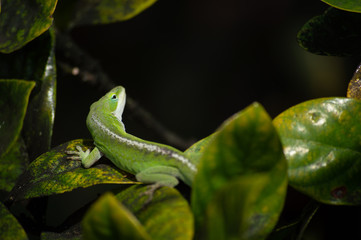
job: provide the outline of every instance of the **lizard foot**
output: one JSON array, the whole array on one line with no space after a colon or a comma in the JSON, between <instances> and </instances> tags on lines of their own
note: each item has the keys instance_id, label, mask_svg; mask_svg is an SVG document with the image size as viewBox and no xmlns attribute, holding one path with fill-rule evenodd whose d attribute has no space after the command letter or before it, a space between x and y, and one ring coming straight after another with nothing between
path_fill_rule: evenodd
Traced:
<instances>
[{"instance_id":1,"label":"lizard foot","mask_svg":"<svg viewBox=\"0 0 361 240\"><path fill-rule=\"evenodd\" d=\"M66 159L73 160L80 160L80 161L89 155L90 151L88 148L85 152L84 152L80 146L76 146L77 151L66 151L67 154L71 156L66 157L68 158Z\"/></svg>"},{"instance_id":2,"label":"lizard foot","mask_svg":"<svg viewBox=\"0 0 361 240\"><path fill-rule=\"evenodd\" d=\"M162 187L162 185L158 183L154 183L154 184L147 186L147 190L140 195L140 196L144 196L144 195L148 196L148 198L145 202L145 205L147 205L152 201L154 193L158 188Z\"/></svg>"}]
</instances>

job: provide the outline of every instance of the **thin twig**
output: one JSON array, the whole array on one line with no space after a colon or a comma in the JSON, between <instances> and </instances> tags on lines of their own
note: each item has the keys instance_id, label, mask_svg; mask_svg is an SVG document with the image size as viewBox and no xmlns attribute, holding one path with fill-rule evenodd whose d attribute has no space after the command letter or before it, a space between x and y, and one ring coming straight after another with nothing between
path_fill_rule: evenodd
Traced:
<instances>
[{"instance_id":1,"label":"thin twig","mask_svg":"<svg viewBox=\"0 0 361 240\"><path fill-rule=\"evenodd\" d=\"M56 42L57 54L61 60L57 62L59 66L65 72L75 75L79 75L80 79L92 85L98 85L101 89L110 90L117 85L108 76L102 68L98 61L83 50L77 45L69 35L56 31ZM191 145L193 141L186 141L168 129L158 121L147 111L143 108L133 99L128 96L127 99L127 108L131 111L133 116L145 126L153 131L168 144L181 149L185 149Z\"/></svg>"}]
</instances>

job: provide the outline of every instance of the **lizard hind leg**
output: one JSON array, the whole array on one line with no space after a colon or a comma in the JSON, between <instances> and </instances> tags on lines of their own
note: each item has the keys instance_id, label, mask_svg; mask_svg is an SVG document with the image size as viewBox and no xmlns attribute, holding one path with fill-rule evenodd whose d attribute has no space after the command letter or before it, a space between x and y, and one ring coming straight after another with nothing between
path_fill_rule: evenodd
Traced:
<instances>
[{"instance_id":1,"label":"lizard hind leg","mask_svg":"<svg viewBox=\"0 0 361 240\"><path fill-rule=\"evenodd\" d=\"M149 199L148 197L147 203L148 203L152 200L154 192L159 188L163 186L173 187L177 185L179 182L177 178L181 175L178 169L173 167L163 166L156 166L154 167L148 168L136 174L136 179L141 182L151 184L148 188L148 190L141 195L148 195Z\"/></svg>"}]
</instances>

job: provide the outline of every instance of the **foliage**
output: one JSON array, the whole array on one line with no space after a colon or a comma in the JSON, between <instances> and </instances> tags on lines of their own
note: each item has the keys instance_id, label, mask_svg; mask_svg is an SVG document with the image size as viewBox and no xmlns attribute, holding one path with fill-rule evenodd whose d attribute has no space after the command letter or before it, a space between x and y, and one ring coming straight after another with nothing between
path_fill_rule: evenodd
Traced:
<instances>
[{"instance_id":1,"label":"foliage","mask_svg":"<svg viewBox=\"0 0 361 240\"><path fill-rule=\"evenodd\" d=\"M187 188L180 190L164 187L156 191L151 202L145 195L148 187L136 181L131 174L121 171L105 159L89 169L83 168L80 162L68 160L66 152L80 146L84 149L93 148L91 140L81 139L73 140L50 149L54 122L56 95L55 38L79 25L105 24L130 19L154 4L156 0L130 0L108 1L81 0L73 1L51 1L39 0L35 2L3 0L1 4L0 27L0 188L0 239L26 239L30 238L53 239L122 239L301 239L305 229L321 204L344 205L359 205L361 189L360 180L361 132L360 117L361 107L359 78L360 72L358 68L349 86L347 98L324 98L307 101L287 109L273 120L259 103L255 103L226 120L214 133L191 146L183 153L199 167L191 190ZM310 52L325 55L361 55L360 40L361 5L353 1L324 1L332 6L323 14L312 19L303 26L298 35L299 44ZM58 196L97 185L113 185L112 190L73 212L65 223L51 229L44 220L46 215L43 211L50 196ZM280 221L289 185L313 199L296 221L290 222ZM51 27L55 8L55 26ZM30 208L35 205L36 211Z\"/></svg>"}]
</instances>

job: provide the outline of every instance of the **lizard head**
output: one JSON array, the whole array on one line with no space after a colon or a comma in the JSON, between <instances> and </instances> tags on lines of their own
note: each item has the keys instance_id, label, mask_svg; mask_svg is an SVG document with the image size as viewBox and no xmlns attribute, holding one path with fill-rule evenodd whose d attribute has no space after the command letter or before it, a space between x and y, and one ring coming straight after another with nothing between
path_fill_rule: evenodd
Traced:
<instances>
[{"instance_id":1,"label":"lizard head","mask_svg":"<svg viewBox=\"0 0 361 240\"><path fill-rule=\"evenodd\" d=\"M126 95L124 87L120 86L117 86L110 91L100 99L91 106L91 109L97 109L104 113L109 113L113 115L121 122L122 122L122 116L125 105L126 99Z\"/></svg>"}]
</instances>

